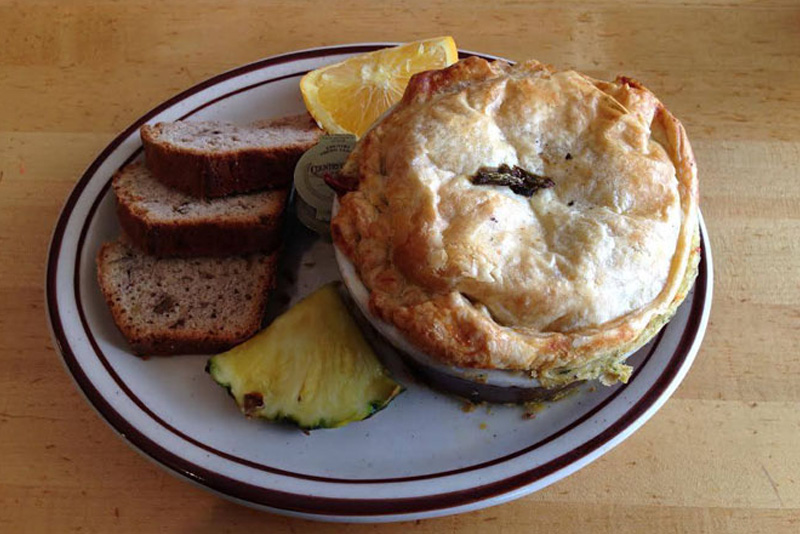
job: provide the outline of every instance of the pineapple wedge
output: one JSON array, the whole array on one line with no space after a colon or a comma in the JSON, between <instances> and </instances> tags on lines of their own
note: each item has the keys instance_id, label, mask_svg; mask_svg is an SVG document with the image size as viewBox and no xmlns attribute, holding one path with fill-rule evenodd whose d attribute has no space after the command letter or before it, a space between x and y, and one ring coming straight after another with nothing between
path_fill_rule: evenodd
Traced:
<instances>
[{"instance_id":1,"label":"pineapple wedge","mask_svg":"<svg viewBox=\"0 0 800 534\"><path fill-rule=\"evenodd\" d=\"M327 284L301 301L254 337L229 351L212 357L205 369L218 384L228 389L245 416L292 423L304 430L340 427L366 418L387 406L404 388L389 376L347 310L334 284Z\"/></svg>"}]
</instances>

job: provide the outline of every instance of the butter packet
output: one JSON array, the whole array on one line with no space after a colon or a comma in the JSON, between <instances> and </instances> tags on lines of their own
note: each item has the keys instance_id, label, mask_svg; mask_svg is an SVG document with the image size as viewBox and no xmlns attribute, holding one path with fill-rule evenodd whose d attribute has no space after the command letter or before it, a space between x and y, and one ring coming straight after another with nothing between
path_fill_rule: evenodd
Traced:
<instances>
[{"instance_id":1,"label":"butter packet","mask_svg":"<svg viewBox=\"0 0 800 534\"><path fill-rule=\"evenodd\" d=\"M294 185L297 193L296 200L296 210L298 219L307 227L325 237L330 237L330 222L332 214L332 206L335 193L324 181L326 176L333 176L340 171L356 143L356 136L348 134L323 135L317 144L303 154L295 168L294 175Z\"/></svg>"}]
</instances>

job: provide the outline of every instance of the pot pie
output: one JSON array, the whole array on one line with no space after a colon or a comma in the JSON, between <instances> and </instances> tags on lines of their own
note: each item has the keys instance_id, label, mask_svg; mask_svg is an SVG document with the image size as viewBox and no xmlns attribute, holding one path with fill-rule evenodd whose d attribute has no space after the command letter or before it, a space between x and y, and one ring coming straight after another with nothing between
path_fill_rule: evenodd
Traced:
<instances>
[{"instance_id":1,"label":"pot pie","mask_svg":"<svg viewBox=\"0 0 800 534\"><path fill-rule=\"evenodd\" d=\"M598 81L574 71L559 71L535 61L513 65L470 57L442 70L422 73L412 78L401 101L362 137L337 178L340 206L331 227L335 245L349 258L369 293L369 310L377 318L396 327L411 344L444 364L465 368L524 371L547 388L598 377L605 385L627 380L631 371L624 358L650 340L672 316L694 282L699 261L698 188L695 160L683 126L650 91L632 79L620 77L613 82Z\"/></svg>"}]
</instances>

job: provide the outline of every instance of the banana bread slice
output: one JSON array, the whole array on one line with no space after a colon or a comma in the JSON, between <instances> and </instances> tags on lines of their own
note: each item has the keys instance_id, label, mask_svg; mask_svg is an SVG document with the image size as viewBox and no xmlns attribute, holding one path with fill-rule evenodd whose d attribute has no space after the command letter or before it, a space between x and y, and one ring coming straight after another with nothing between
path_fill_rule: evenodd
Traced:
<instances>
[{"instance_id":1,"label":"banana bread slice","mask_svg":"<svg viewBox=\"0 0 800 534\"><path fill-rule=\"evenodd\" d=\"M259 252L273 252L279 245L284 210L289 192L286 188L208 200L194 198L164 185L141 163L133 163L117 172L111 182L117 198L117 213L120 224L133 243L147 253L162 257L174 256L181 257L241 255Z\"/></svg>"},{"instance_id":2,"label":"banana bread slice","mask_svg":"<svg viewBox=\"0 0 800 534\"><path fill-rule=\"evenodd\" d=\"M225 351L252 336L260 328L270 290L274 285L277 255L257 255L222 258L160 259L144 254L122 241L103 244L97 256L97 274L100 287L116 324L137 355L207 354Z\"/></svg>"},{"instance_id":3,"label":"banana bread slice","mask_svg":"<svg viewBox=\"0 0 800 534\"><path fill-rule=\"evenodd\" d=\"M197 197L214 198L268 188L285 188L291 183L295 166L301 155L317 142L322 132L308 113L258 122L245 126L224 122L196 122L182 121L141 126L141 136L146 156L147 165L158 179L165 184Z\"/></svg>"}]
</instances>

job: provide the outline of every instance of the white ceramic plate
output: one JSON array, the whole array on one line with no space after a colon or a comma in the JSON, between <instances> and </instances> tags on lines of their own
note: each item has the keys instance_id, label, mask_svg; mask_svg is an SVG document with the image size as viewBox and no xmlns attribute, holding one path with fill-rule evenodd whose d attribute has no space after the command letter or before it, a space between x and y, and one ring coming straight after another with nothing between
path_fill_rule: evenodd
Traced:
<instances>
[{"instance_id":1,"label":"white ceramic plate","mask_svg":"<svg viewBox=\"0 0 800 534\"><path fill-rule=\"evenodd\" d=\"M377 416L341 429L313 431L309 436L285 427L244 419L224 390L213 383L204 371L206 356L140 359L133 356L115 327L96 284L94 258L101 243L119 234L109 182L114 171L141 154L140 125L183 118L243 122L304 111L297 83L304 72L386 44L363 44L301 51L270 58L226 72L185 91L152 110L119 135L87 169L67 201L53 234L47 269L47 303L53 337L76 384L99 413L130 445L177 475L236 501L282 514L337 521L391 521L424 518L474 510L514 499L542 488L583 467L625 439L655 413L684 378L700 345L710 309L712 284L711 258L706 229L702 227L703 255L696 286L667 327L653 341L629 359L636 371L627 386L585 388L538 413L534 419L523 419L521 408L496 406L464 412L462 402L437 393L400 374L409 389ZM325 281L338 278L332 247L296 225L287 224L289 250L282 258L280 294L270 306L284 307Z\"/></svg>"}]
</instances>

